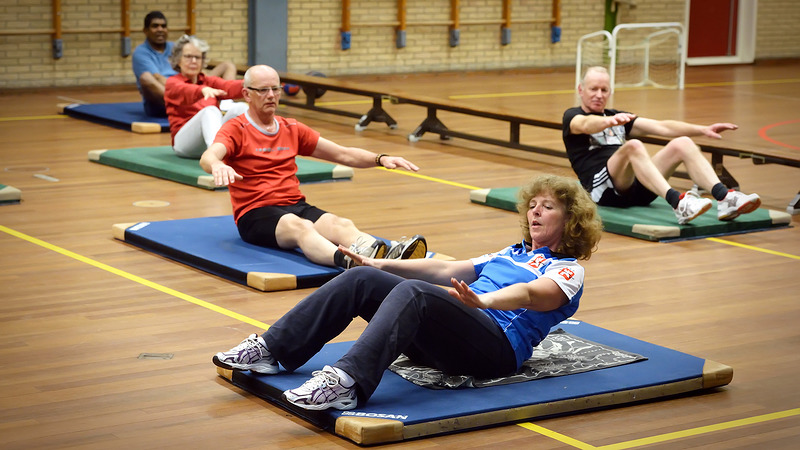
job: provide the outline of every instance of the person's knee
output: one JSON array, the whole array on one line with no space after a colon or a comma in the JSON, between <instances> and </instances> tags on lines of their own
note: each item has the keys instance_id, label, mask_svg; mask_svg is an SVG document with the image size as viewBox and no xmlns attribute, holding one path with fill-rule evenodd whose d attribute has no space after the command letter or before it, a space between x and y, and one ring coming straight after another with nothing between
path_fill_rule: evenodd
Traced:
<instances>
[{"instance_id":1,"label":"person's knee","mask_svg":"<svg viewBox=\"0 0 800 450\"><path fill-rule=\"evenodd\" d=\"M338 229L348 229L355 228L355 225L353 221L347 218L342 217L331 214L328 218L330 220L329 224Z\"/></svg>"},{"instance_id":2,"label":"person's knee","mask_svg":"<svg viewBox=\"0 0 800 450\"><path fill-rule=\"evenodd\" d=\"M139 76L139 81L140 85L144 88L153 88L159 84L155 77L149 72L144 72Z\"/></svg>"},{"instance_id":3,"label":"person's knee","mask_svg":"<svg viewBox=\"0 0 800 450\"><path fill-rule=\"evenodd\" d=\"M690 156L697 154L701 151L691 138L684 136L672 139L662 151L666 151L675 156L675 159L679 160L683 160Z\"/></svg>"},{"instance_id":4,"label":"person's knee","mask_svg":"<svg viewBox=\"0 0 800 450\"><path fill-rule=\"evenodd\" d=\"M643 142L637 139L630 139L616 151L629 160L638 157L649 157L647 150Z\"/></svg>"}]
</instances>

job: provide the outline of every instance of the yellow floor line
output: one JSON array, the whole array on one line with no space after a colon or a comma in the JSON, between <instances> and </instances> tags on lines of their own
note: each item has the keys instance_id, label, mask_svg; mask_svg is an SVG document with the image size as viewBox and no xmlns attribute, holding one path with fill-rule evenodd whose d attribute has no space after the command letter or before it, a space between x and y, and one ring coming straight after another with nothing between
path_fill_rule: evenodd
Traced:
<instances>
[{"instance_id":1,"label":"yellow floor line","mask_svg":"<svg viewBox=\"0 0 800 450\"><path fill-rule=\"evenodd\" d=\"M677 439L745 426L781 419L794 416L800 415L800 408L796 408L788 410L772 413L706 426L694 428L666 434L609 445L598 447L596 449L611 450L620 450L669 441Z\"/></svg>"},{"instance_id":2,"label":"yellow floor line","mask_svg":"<svg viewBox=\"0 0 800 450\"><path fill-rule=\"evenodd\" d=\"M20 121L31 120L56 119L64 119L70 117L65 115L43 115L41 116L31 116L9 117L0 117L0 122Z\"/></svg>"},{"instance_id":3,"label":"yellow floor line","mask_svg":"<svg viewBox=\"0 0 800 450\"><path fill-rule=\"evenodd\" d=\"M711 241L728 245L735 246L751 250L770 254L789 258L794 259L800 260L800 256L785 253L766 249L761 248L739 243L718 238L709 237L705 239Z\"/></svg>"},{"instance_id":4,"label":"yellow floor line","mask_svg":"<svg viewBox=\"0 0 800 450\"><path fill-rule=\"evenodd\" d=\"M132 281L164 293L208 309L246 323L259 327L265 330L270 327L269 325L232 311L166 287L129 273L115 268L91 259L54 245L6 227L0 224L0 230L8 234L31 243L53 251Z\"/></svg>"},{"instance_id":5,"label":"yellow floor line","mask_svg":"<svg viewBox=\"0 0 800 450\"><path fill-rule=\"evenodd\" d=\"M400 170L387 169L382 167L377 168L394 173L408 176L444 184L462 188L470 190L477 190L482 188L450 181L428 176L400 169Z\"/></svg>"},{"instance_id":6,"label":"yellow floor line","mask_svg":"<svg viewBox=\"0 0 800 450\"><path fill-rule=\"evenodd\" d=\"M592 450L598 448L591 445L545 428L531 423L521 423L517 425L563 443L582 450Z\"/></svg>"}]
</instances>

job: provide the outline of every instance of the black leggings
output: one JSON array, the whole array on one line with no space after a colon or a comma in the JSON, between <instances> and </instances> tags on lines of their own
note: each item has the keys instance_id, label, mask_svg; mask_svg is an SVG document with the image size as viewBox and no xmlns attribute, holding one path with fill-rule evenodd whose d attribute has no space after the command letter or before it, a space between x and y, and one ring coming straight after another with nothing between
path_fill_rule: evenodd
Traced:
<instances>
[{"instance_id":1,"label":"black leggings","mask_svg":"<svg viewBox=\"0 0 800 450\"><path fill-rule=\"evenodd\" d=\"M356 267L341 274L304 299L266 331L263 335L269 349L279 362L290 371L302 366L329 341L337 336L358 316L369 322L365 330L347 353L334 365L351 375L357 382L360 401L366 401L377 387L385 370L402 352L416 362L450 373L486 378L505 376L517 370L514 350L499 325L482 311L465 306L440 287L418 280L409 280L369 267Z\"/></svg>"}]
</instances>

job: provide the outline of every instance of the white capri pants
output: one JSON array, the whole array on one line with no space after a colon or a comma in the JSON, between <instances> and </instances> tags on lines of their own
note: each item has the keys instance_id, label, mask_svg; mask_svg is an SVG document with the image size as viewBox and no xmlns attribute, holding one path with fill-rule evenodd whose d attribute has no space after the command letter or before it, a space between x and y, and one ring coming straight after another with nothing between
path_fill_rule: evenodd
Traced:
<instances>
[{"instance_id":1,"label":"white capri pants","mask_svg":"<svg viewBox=\"0 0 800 450\"><path fill-rule=\"evenodd\" d=\"M247 102L234 102L230 109L223 115L218 106L209 106L202 109L196 114L176 133L173 145L173 149L177 155L184 158L199 159L204 151L212 144L217 133L223 124L229 120L244 113L248 108Z\"/></svg>"}]
</instances>

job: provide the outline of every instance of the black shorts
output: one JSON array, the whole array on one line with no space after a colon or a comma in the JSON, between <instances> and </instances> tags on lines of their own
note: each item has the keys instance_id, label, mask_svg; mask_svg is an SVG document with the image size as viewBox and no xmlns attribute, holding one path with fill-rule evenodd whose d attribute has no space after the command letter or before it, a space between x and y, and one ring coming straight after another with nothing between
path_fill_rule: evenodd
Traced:
<instances>
[{"instance_id":1,"label":"black shorts","mask_svg":"<svg viewBox=\"0 0 800 450\"><path fill-rule=\"evenodd\" d=\"M292 214L315 223L326 211L322 210L303 201L301 201L293 205L277 206L266 206L253 209L241 216L237 222L237 227L240 237L246 242L256 245L275 248L279 248L275 234L276 227L281 217L287 214Z\"/></svg>"},{"instance_id":2,"label":"black shorts","mask_svg":"<svg viewBox=\"0 0 800 450\"><path fill-rule=\"evenodd\" d=\"M618 192L614 187L611 179L608 173L607 167L603 167L600 171L595 174L593 180L593 186L588 190L592 198L599 206L625 207L636 206L646 206L653 202L658 196L640 183L638 179L634 179L633 184L623 193Z\"/></svg>"}]
</instances>

